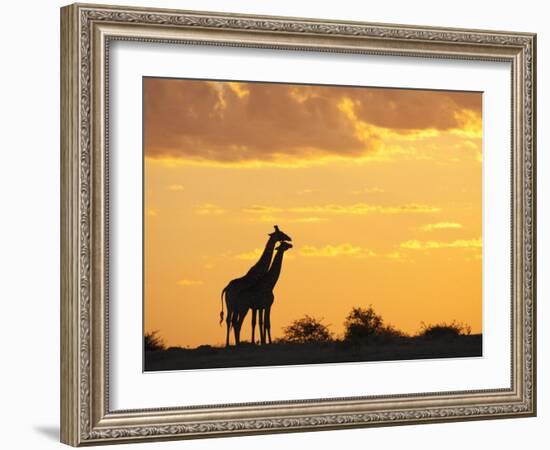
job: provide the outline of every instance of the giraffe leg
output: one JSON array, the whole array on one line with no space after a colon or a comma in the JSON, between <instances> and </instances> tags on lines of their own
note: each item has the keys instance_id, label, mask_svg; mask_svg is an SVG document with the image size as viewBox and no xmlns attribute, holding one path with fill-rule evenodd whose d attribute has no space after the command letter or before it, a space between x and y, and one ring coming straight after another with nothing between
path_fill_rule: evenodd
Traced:
<instances>
[{"instance_id":1,"label":"giraffe leg","mask_svg":"<svg viewBox=\"0 0 550 450\"><path fill-rule=\"evenodd\" d=\"M239 323L239 316L237 312L233 312L231 323L233 328L234 333L235 345L239 345L240 341L240 336Z\"/></svg>"},{"instance_id":2,"label":"giraffe leg","mask_svg":"<svg viewBox=\"0 0 550 450\"><path fill-rule=\"evenodd\" d=\"M260 338L261 344L264 345L265 343L265 333L264 318L264 314L265 310L262 308L260 309L259 310L259 322Z\"/></svg>"},{"instance_id":3,"label":"giraffe leg","mask_svg":"<svg viewBox=\"0 0 550 450\"><path fill-rule=\"evenodd\" d=\"M255 344L255 332L257 311L258 310L254 309L252 311L252 318L251 322L252 330L251 340L252 344Z\"/></svg>"},{"instance_id":4,"label":"giraffe leg","mask_svg":"<svg viewBox=\"0 0 550 450\"><path fill-rule=\"evenodd\" d=\"M240 334L244 320L248 311L249 310L244 310L246 311L239 312L237 323L237 326L239 338L239 343L240 341Z\"/></svg>"},{"instance_id":5,"label":"giraffe leg","mask_svg":"<svg viewBox=\"0 0 550 450\"><path fill-rule=\"evenodd\" d=\"M230 333L232 317L233 312L232 311L228 311L227 313L226 322L226 347L229 347L230 343L229 342L230 337Z\"/></svg>"},{"instance_id":6,"label":"giraffe leg","mask_svg":"<svg viewBox=\"0 0 550 450\"><path fill-rule=\"evenodd\" d=\"M271 331L270 316L270 312L271 306L267 306L265 312L265 320L264 318L266 332L267 334L267 340L270 345L272 343L271 334L270 329Z\"/></svg>"},{"instance_id":7,"label":"giraffe leg","mask_svg":"<svg viewBox=\"0 0 550 450\"><path fill-rule=\"evenodd\" d=\"M236 329L236 333L238 337L238 344L240 344L240 336L242 320L241 314L239 313L237 317L235 328Z\"/></svg>"}]
</instances>

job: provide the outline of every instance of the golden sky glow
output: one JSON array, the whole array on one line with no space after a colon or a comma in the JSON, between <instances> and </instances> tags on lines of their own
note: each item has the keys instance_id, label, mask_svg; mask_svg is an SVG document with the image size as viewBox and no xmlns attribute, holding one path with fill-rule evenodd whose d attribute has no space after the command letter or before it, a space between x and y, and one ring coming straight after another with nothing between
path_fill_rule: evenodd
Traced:
<instances>
[{"instance_id":1,"label":"golden sky glow","mask_svg":"<svg viewBox=\"0 0 550 450\"><path fill-rule=\"evenodd\" d=\"M242 276L258 258L275 223L293 238L294 248L286 252L272 310L272 337L281 336L283 327L305 314L321 318L339 336L345 317L352 307L373 305L386 321L411 334L420 328L420 323L460 320L471 325L473 332L481 332L481 249L481 94L460 92L189 80L144 78L144 208L145 236L144 283L145 331L157 330L169 347L222 344L226 332L218 324L221 290L232 279ZM243 327L243 339L251 338L248 318Z\"/></svg>"}]
</instances>

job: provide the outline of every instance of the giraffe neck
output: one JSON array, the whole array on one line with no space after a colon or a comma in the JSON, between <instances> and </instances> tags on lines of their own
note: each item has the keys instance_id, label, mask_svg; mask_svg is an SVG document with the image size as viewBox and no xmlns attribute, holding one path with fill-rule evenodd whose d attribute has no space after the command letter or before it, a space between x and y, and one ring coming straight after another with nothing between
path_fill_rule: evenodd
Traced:
<instances>
[{"instance_id":1,"label":"giraffe neck","mask_svg":"<svg viewBox=\"0 0 550 450\"><path fill-rule=\"evenodd\" d=\"M284 251L279 249L276 253L271 266L263 281L264 281L264 288L270 289L272 290L276 284L279 278L282 266Z\"/></svg>"},{"instance_id":2,"label":"giraffe neck","mask_svg":"<svg viewBox=\"0 0 550 450\"><path fill-rule=\"evenodd\" d=\"M263 252L256 264L249 269L247 275L252 276L257 276L265 274L269 269L269 268L273 254L276 241L271 235L267 242Z\"/></svg>"}]
</instances>

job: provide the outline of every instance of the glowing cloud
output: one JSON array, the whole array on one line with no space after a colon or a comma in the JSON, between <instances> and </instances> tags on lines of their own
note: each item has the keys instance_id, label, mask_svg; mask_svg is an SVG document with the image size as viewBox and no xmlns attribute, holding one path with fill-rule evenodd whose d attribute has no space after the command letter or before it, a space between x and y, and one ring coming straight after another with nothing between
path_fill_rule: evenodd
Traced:
<instances>
[{"instance_id":1,"label":"glowing cloud","mask_svg":"<svg viewBox=\"0 0 550 450\"><path fill-rule=\"evenodd\" d=\"M304 218L300 218L290 219L290 222L299 223L312 223L325 222L329 219L326 218L316 217L302 217Z\"/></svg>"},{"instance_id":2,"label":"glowing cloud","mask_svg":"<svg viewBox=\"0 0 550 450\"><path fill-rule=\"evenodd\" d=\"M206 203L207 204L198 205L194 210L195 214L200 215L221 215L226 213L225 209L221 208L221 207L214 204Z\"/></svg>"},{"instance_id":3,"label":"glowing cloud","mask_svg":"<svg viewBox=\"0 0 550 450\"><path fill-rule=\"evenodd\" d=\"M379 193L383 193L386 191L385 190L379 187L368 187L363 189L353 190L351 193L355 195L364 194Z\"/></svg>"},{"instance_id":4,"label":"glowing cloud","mask_svg":"<svg viewBox=\"0 0 550 450\"><path fill-rule=\"evenodd\" d=\"M363 248L347 243L336 245L327 245L323 247L308 246L307 245L300 248L300 255L307 257L334 257L343 256L364 257L375 256L375 253L368 249Z\"/></svg>"},{"instance_id":5,"label":"glowing cloud","mask_svg":"<svg viewBox=\"0 0 550 450\"><path fill-rule=\"evenodd\" d=\"M237 259L246 260L255 260L259 259L261 255L263 250L261 248L257 248L251 251L242 253L235 255L236 260Z\"/></svg>"},{"instance_id":6,"label":"glowing cloud","mask_svg":"<svg viewBox=\"0 0 550 450\"><path fill-rule=\"evenodd\" d=\"M420 227L421 230L426 231L430 231L442 229L458 229L462 228L462 225L458 223L450 222L438 222L438 223L424 225L424 226Z\"/></svg>"},{"instance_id":7,"label":"glowing cloud","mask_svg":"<svg viewBox=\"0 0 550 450\"><path fill-rule=\"evenodd\" d=\"M398 251L394 251L385 255L387 259L398 262L405 263L410 263L415 261L402 253Z\"/></svg>"},{"instance_id":8,"label":"glowing cloud","mask_svg":"<svg viewBox=\"0 0 550 450\"><path fill-rule=\"evenodd\" d=\"M409 204L394 206L388 206L374 205L363 203L356 203L358 204L346 205L340 205L332 204L320 206L307 206L290 208L289 211L296 213L311 213L318 214L322 213L331 214L347 214L351 215L382 214L418 213L432 213L439 212L440 208L433 206L413 203Z\"/></svg>"},{"instance_id":9,"label":"glowing cloud","mask_svg":"<svg viewBox=\"0 0 550 450\"><path fill-rule=\"evenodd\" d=\"M283 208L269 206L257 205L251 205L253 206L246 207L242 209L242 211L247 213L262 214L271 214L276 212L280 212L284 210Z\"/></svg>"},{"instance_id":10,"label":"glowing cloud","mask_svg":"<svg viewBox=\"0 0 550 450\"><path fill-rule=\"evenodd\" d=\"M329 219L325 217L318 217L314 216L308 217L298 217L276 216L268 214L262 215L257 215L255 214L251 217L237 220L244 222L265 223L276 223L278 222L287 224L292 223L316 223L327 222Z\"/></svg>"},{"instance_id":11,"label":"glowing cloud","mask_svg":"<svg viewBox=\"0 0 550 450\"><path fill-rule=\"evenodd\" d=\"M144 145L146 158L198 164L248 165L253 164L308 164L336 159L370 158L380 149L383 140L390 136L414 139L443 132L455 132L468 137L481 136L481 94L462 92L309 85L296 85L276 83L218 82L213 81L157 78L147 77L144 81Z\"/></svg>"},{"instance_id":12,"label":"glowing cloud","mask_svg":"<svg viewBox=\"0 0 550 450\"><path fill-rule=\"evenodd\" d=\"M286 208L266 205L255 205L241 209L242 212L252 215L253 217L245 218L244 221L265 222L270 222L277 221L291 223L311 223L329 220L321 215L358 215L381 214L415 214L436 213L440 211L440 207L429 205L413 203L401 205L391 206L362 203L348 205L340 205L336 204L303 206ZM218 208L214 205L203 205L195 212L203 214L215 214ZM293 217L291 216L301 214L307 215L307 217Z\"/></svg>"},{"instance_id":13,"label":"glowing cloud","mask_svg":"<svg viewBox=\"0 0 550 450\"><path fill-rule=\"evenodd\" d=\"M402 248L414 250L419 250L440 249L444 248L465 249L476 249L482 247L482 242L481 237L477 239L463 240L457 240L449 242L431 241L426 241L422 242L417 240L410 240L402 243L400 246Z\"/></svg>"}]
</instances>

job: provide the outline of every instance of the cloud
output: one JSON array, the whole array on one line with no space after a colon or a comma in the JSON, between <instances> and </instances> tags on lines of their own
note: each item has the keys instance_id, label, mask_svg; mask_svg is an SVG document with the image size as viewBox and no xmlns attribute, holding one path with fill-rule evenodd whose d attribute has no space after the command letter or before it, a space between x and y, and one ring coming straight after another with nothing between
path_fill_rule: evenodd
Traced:
<instances>
[{"instance_id":1,"label":"cloud","mask_svg":"<svg viewBox=\"0 0 550 450\"><path fill-rule=\"evenodd\" d=\"M388 259L398 259L403 257L403 255L397 251L393 251L395 252L391 252L386 255Z\"/></svg>"},{"instance_id":2,"label":"cloud","mask_svg":"<svg viewBox=\"0 0 550 450\"><path fill-rule=\"evenodd\" d=\"M463 125L459 128L452 129L453 134L463 137L472 138L482 138L482 122L481 115L474 112L470 110L461 110L455 112L455 116L458 122L459 122Z\"/></svg>"},{"instance_id":3,"label":"cloud","mask_svg":"<svg viewBox=\"0 0 550 450\"><path fill-rule=\"evenodd\" d=\"M415 261L409 257L398 251L394 251L385 255L387 259L398 262L401 262L410 263Z\"/></svg>"},{"instance_id":4,"label":"cloud","mask_svg":"<svg viewBox=\"0 0 550 450\"><path fill-rule=\"evenodd\" d=\"M226 210L221 207L214 204L207 203L205 204L199 205L194 208L194 210L195 214L200 215L221 215L225 214Z\"/></svg>"},{"instance_id":5,"label":"cloud","mask_svg":"<svg viewBox=\"0 0 550 450\"><path fill-rule=\"evenodd\" d=\"M275 223L279 222L290 223L316 223L328 221L327 215L346 215L357 216L375 214L386 214L390 215L399 214L417 214L436 213L440 211L439 207L431 205L412 203L401 205L375 205L364 203L355 203L357 204L345 205L332 204L322 205L302 206L285 208L266 205L257 205L241 208L241 211L248 215L241 219L246 222L267 223ZM214 205L202 205L198 211L202 214L215 214L218 207Z\"/></svg>"},{"instance_id":6,"label":"cloud","mask_svg":"<svg viewBox=\"0 0 550 450\"><path fill-rule=\"evenodd\" d=\"M333 158L363 158L376 153L389 130L404 136L427 132L455 130L471 133L479 128L481 113L481 94L445 91L315 86L268 83L233 83L196 80L149 78L144 79L144 140L146 156L151 158L191 163L240 164L269 163L291 164L301 161L322 161Z\"/></svg>"},{"instance_id":7,"label":"cloud","mask_svg":"<svg viewBox=\"0 0 550 450\"><path fill-rule=\"evenodd\" d=\"M406 89L367 89L354 99L354 111L359 119L380 127L408 131L428 129L442 130L461 129L467 124L473 127L476 119L481 120L481 105L482 97L480 93Z\"/></svg>"},{"instance_id":8,"label":"cloud","mask_svg":"<svg viewBox=\"0 0 550 450\"><path fill-rule=\"evenodd\" d=\"M203 283L203 281L201 280L185 279L181 279L177 281L177 284L184 287L202 285Z\"/></svg>"},{"instance_id":9,"label":"cloud","mask_svg":"<svg viewBox=\"0 0 550 450\"><path fill-rule=\"evenodd\" d=\"M296 100L291 94L293 86L281 84L237 83L230 85L220 82L146 78L144 86L145 147L146 155L151 158L170 158L204 162L232 163L251 161L272 161L307 158L311 156L325 156L343 151L344 155L359 155L367 151L377 138L367 142L355 136L355 127L337 108L337 98L330 91L327 95L311 96L302 102ZM238 89L247 94L240 95Z\"/></svg>"},{"instance_id":10,"label":"cloud","mask_svg":"<svg viewBox=\"0 0 550 450\"><path fill-rule=\"evenodd\" d=\"M439 223L427 224L419 228L422 230L425 231L430 231L442 229L459 229L463 227L462 224L451 222L437 222Z\"/></svg>"},{"instance_id":11,"label":"cloud","mask_svg":"<svg viewBox=\"0 0 550 450\"><path fill-rule=\"evenodd\" d=\"M481 237L477 239L461 240L457 240L449 242L431 241L426 241L422 242L417 240L411 240L401 243L399 247L412 250L425 250L447 248L455 248L466 249L477 249L482 247L482 242Z\"/></svg>"},{"instance_id":12,"label":"cloud","mask_svg":"<svg viewBox=\"0 0 550 450\"><path fill-rule=\"evenodd\" d=\"M255 248L254 250L233 255L233 259L234 258L241 260L250 261L255 261L259 259L262 254L264 250L265 249L259 248ZM295 256L291 254L285 253L285 260L292 260L296 257Z\"/></svg>"},{"instance_id":13,"label":"cloud","mask_svg":"<svg viewBox=\"0 0 550 450\"><path fill-rule=\"evenodd\" d=\"M363 194L378 193L383 193L386 191L385 190L379 187L366 187L366 188L355 190L354 189L351 193L355 195Z\"/></svg>"},{"instance_id":14,"label":"cloud","mask_svg":"<svg viewBox=\"0 0 550 450\"><path fill-rule=\"evenodd\" d=\"M419 213L432 213L439 212L440 208L433 206L413 203L395 206L390 206L374 205L363 203L356 203L358 204L346 205L341 205L333 204L318 206L309 206L289 208L289 211L297 213L310 213L319 214L323 213L330 214L338 214L363 215L376 213L383 214Z\"/></svg>"},{"instance_id":15,"label":"cloud","mask_svg":"<svg viewBox=\"0 0 550 450\"><path fill-rule=\"evenodd\" d=\"M336 245L327 245L322 247L318 247L306 245L301 247L299 251L301 256L310 257L332 257L343 256L364 257L375 256L375 253L368 249L363 248L347 243Z\"/></svg>"},{"instance_id":16,"label":"cloud","mask_svg":"<svg viewBox=\"0 0 550 450\"><path fill-rule=\"evenodd\" d=\"M261 248L255 248L254 250L247 252L242 253L235 255L236 260L237 259L246 260L255 260L259 259L263 251Z\"/></svg>"},{"instance_id":17,"label":"cloud","mask_svg":"<svg viewBox=\"0 0 550 450\"><path fill-rule=\"evenodd\" d=\"M265 215L255 215L252 217L245 218L243 219L239 219L240 221L258 223L271 223L269 224L278 223L314 223L327 222L329 219L325 217L318 217L314 216L308 217L298 217L280 216L282 215L276 216L267 214Z\"/></svg>"},{"instance_id":18,"label":"cloud","mask_svg":"<svg viewBox=\"0 0 550 450\"><path fill-rule=\"evenodd\" d=\"M260 214L270 214L283 211L283 209L278 207L267 206L259 205L253 205L248 207L242 208L242 211L247 213Z\"/></svg>"},{"instance_id":19,"label":"cloud","mask_svg":"<svg viewBox=\"0 0 550 450\"><path fill-rule=\"evenodd\" d=\"M328 219L327 218L315 217L302 217L304 218L299 218L289 219L290 222L297 223L315 223L328 221Z\"/></svg>"}]
</instances>

